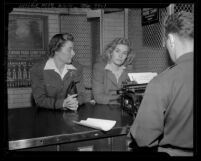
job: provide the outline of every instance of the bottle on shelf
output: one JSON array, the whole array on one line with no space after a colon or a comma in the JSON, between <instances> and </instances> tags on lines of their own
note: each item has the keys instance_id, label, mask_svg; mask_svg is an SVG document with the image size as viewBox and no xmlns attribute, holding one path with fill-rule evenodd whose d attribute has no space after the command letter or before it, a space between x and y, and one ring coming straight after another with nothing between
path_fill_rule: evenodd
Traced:
<instances>
[{"instance_id":1,"label":"bottle on shelf","mask_svg":"<svg viewBox=\"0 0 201 161\"><path fill-rule=\"evenodd\" d=\"M15 66L13 63L13 69L12 73L13 85L11 86L16 87L17 85L17 76Z\"/></svg>"},{"instance_id":2,"label":"bottle on shelf","mask_svg":"<svg viewBox=\"0 0 201 161\"><path fill-rule=\"evenodd\" d=\"M18 67L18 73L17 71L18 75L17 73L18 79L17 78L18 86L19 87L23 86L22 85L22 75L21 66L21 62L18 62L18 63L17 67L18 65L17 69Z\"/></svg>"}]
</instances>

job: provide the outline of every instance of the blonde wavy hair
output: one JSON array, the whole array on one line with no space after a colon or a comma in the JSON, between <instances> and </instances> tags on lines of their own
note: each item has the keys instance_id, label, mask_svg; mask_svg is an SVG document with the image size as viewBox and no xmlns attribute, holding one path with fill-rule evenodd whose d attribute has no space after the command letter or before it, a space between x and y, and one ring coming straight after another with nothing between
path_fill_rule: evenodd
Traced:
<instances>
[{"instance_id":1,"label":"blonde wavy hair","mask_svg":"<svg viewBox=\"0 0 201 161\"><path fill-rule=\"evenodd\" d=\"M101 56L101 60L107 63L107 62L111 60L111 54L115 49L118 44L119 46L119 44L128 46L128 55L124 63L125 66L131 64L133 61L135 57L135 56L134 52L133 54L131 54L132 48L131 50L131 45L130 41L126 38L121 37L119 38L120 37L116 38L106 46L102 55Z\"/></svg>"}]
</instances>

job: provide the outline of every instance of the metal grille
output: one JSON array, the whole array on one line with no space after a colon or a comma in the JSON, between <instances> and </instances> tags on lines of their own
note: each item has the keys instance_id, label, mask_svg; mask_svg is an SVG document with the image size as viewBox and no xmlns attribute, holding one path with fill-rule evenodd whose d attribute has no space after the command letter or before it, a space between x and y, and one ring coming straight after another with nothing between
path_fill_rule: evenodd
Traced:
<instances>
[{"instance_id":1,"label":"metal grille","mask_svg":"<svg viewBox=\"0 0 201 161\"><path fill-rule=\"evenodd\" d=\"M167 9L165 8L160 8L159 11L159 22L154 24L143 26L141 24L141 10L139 9L131 9L129 12L129 22L128 31L129 39L132 41L134 52L136 52L136 57L133 64L133 67L136 72L155 72L159 73L166 69L169 65L169 61L167 51L165 47L163 45L163 38L164 32L163 25L164 19L167 15ZM142 40L141 42L139 41Z\"/></svg>"},{"instance_id":2,"label":"metal grille","mask_svg":"<svg viewBox=\"0 0 201 161\"><path fill-rule=\"evenodd\" d=\"M76 52L74 59L79 61L82 65L90 65L90 61L86 61L86 59L90 59L91 55L90 48L91 50L90 37L90 26L88 22L87 21L86 16L78 15L64 15L62 16L61 17L61 32L68 32L72 34L74 36L75 40L74 44L75 54Z\"/></svg>"},{"instance_id":3,"label":"metal grille","mask_svg":"<svg viewBox=\"0 0 201 161\"><path fill-rule=\"evenodd\" d=\"M175 13L181 11L185 11L194 13L193 12L194 8L194 4L190 3L178 3L174 5L174 11Z\"/></svg>"},{"instance_id":4,"label":"metal grille","mask_svg":"<svg viewBox=\"0 0 201 161\"><path fill-rule=\"evenodd\" d=\"M162 39L161 35L162 31L161 33L161 27L160 23L158 23L156 24L148 25L143 27L143 45L146 46L150 47L159 48L161 47L161 42L162 44L161 37Z\"/></svg>"},{"instance_id":5,"label":"metal grille","mask_svg":"<svg viewBox=\"0 0 201 161\"><path fill-rule=\"evenodd\" d=\"M86 15L61 15L61 32L67 32L71 33L74 37L75 42L74 43L74 48L76 55L75 53L74 59L78 61L79 63L83 65L83 74L85 89L86 89L87 99L89 99L90 101L91 95L91 88L92 68L92 63L91 44L91 27L90 22L87 21Z\"/></svg>"},{"instance_id":6,"label":"metal grille","mask_svg":"<svg viewBox=\"0 0 201 161\"><path fill-rule=\"evenodd\" d=\"M166 9L159 9L159 22L151 25L147 25L142 27L143 33L143 46L146 46L154 48L163 48L163 43L162 43L164 33L163 35L163 21L164 17L168 16L167 15L167 13Z\"/></svg>"}]
</instances>

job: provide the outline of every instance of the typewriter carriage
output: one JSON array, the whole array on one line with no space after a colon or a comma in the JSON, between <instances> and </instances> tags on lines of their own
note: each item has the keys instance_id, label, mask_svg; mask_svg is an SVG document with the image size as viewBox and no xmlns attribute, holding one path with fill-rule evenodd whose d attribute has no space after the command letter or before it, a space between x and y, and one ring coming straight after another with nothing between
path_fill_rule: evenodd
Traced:
<instances>
[{"instance_id":1,"label":"typewriter carriage","mask_svg":"<svg viewBox=\"0 0 201 161\"><path fill-rule=\"evenodd\" d=\"M143 97L147 84L136 84L136 82L132 81L126 81L122 83L122 85L121 89L117 91L117 94L120 94L120 100L122 109L126 111L130 114L136 116L138 109L143 98Z\"/></svg>"}]
</instances>

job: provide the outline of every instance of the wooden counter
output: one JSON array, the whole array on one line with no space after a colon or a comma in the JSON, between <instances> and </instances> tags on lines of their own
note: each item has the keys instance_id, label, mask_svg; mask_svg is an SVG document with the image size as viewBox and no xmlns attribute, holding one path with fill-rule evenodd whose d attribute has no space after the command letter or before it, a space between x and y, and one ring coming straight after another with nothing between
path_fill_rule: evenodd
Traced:
<instances>
[{"instance_id":1,"label":"wooden counter","mask_svg":"<svg viewBox=\"0 0 201 161\"><path fill-rule=\"evenodd\" d=\"M127 149L126 136L133 121L133 118L127 113L120 108L120 106L114 105L100 105L98 104L94 105L88 104L79 107L78 112L67 111L51 110L42 108L34 107L27 108L9 109L8 112L8 128L9 150L29 150L68 151L119 151L123 151ZM107 132L102 131L91 128L78 125L72 122L88 119L88 117L95 118L103 119L116 120L116 124L114 128Z\"/></svg>"}]
</instances>

